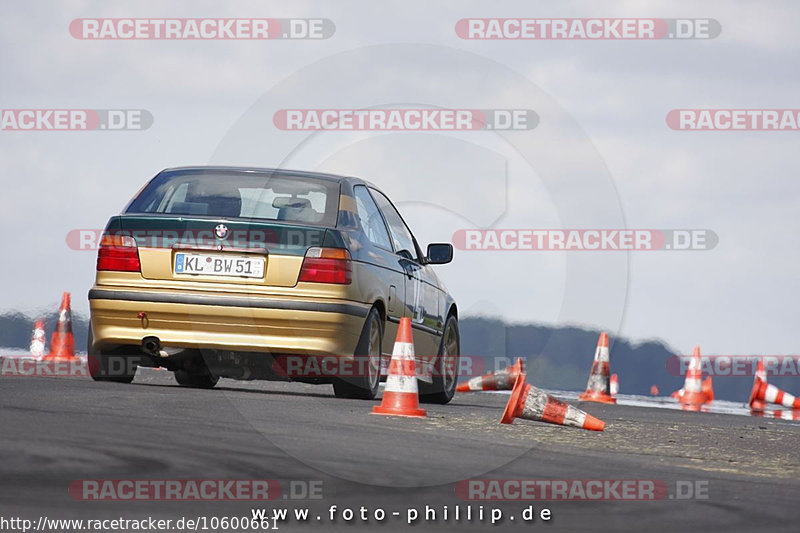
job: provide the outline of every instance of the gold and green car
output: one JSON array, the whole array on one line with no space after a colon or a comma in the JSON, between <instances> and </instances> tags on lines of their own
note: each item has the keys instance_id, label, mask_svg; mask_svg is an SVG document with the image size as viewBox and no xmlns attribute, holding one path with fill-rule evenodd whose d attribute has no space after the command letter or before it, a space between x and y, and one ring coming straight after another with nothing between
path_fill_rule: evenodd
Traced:
<instances>
[{"instance_id":1,"label":"gold and green car","mask_svg":"<svg viewBox=\"0 0 800 533\"><path fill-rule=\"evenodd\" d=\"M91 320L88 343L90 370L96 381L132 382L137 366L163 367L174 372L179 385L212 388L220 377L239 379L270 379L332 384L337 397L374 399L389 359L400 318L411 318L422 401L447 403L454 394L460 345L456 304L430 265L451 262L453 253L451 244L429 244L424 254L398 211L384 193L363 179L300 171L227 167L186 167L163 170L146 184L120 215L110 218L98 249L96 281L89 293Z\"/></svg>"}]
</instances>

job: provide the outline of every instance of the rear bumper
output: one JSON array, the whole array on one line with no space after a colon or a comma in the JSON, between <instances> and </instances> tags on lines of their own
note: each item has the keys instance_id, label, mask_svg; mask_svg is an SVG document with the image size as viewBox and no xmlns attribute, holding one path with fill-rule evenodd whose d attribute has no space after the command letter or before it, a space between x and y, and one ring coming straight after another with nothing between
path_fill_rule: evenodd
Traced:
<instances>
[{"instance_id":1,"label":"rear bumper","mask_svg":"<svg viewBox=\"0 0 800 533\"><path fill-rule=\"evenodd\" d=\"M89 292L92 328L95 346L99 348L123 345L140 345L144 337L156 336L166 348L198 348L295 354L336 355L352 355L354 351L370 306L362 303L340 300L327 300L199 293L191 292L126 290L96 287ZM138 318L143 311L147 318Z\"/></svg>"}]
</instances>

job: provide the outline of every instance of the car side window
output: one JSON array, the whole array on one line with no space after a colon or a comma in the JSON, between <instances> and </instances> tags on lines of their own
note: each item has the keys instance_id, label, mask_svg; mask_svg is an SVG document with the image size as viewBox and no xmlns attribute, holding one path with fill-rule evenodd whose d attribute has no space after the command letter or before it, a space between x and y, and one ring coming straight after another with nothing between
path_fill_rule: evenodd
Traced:
<instances>
[{"instance_id":1,"label":"car side window","mask_svg":"<svg viewBox=\"0 0 800 533\"><path fill-rule=\"evenodd\" d=\"M377 246L387 250L392 251L392 247L389 235L382 217L375 202L367 190L366 186L355 186L354 192L359 223L363 231L371 242Z\"/></svg>"},{"instance_id":2,"label":"car side window","mask_svg":"<svg viewBox=\"0 0 800 533\"><path fill-rule=\"evenodd\" d=\"M395 249L399 255L403 255L412 260L418 261L418 255L417 250L413 236L403 220L399 213L386 196L379 191L374 189L370 189L387 223L393 241L395 245Z\"/></svg>"}]
</instances>

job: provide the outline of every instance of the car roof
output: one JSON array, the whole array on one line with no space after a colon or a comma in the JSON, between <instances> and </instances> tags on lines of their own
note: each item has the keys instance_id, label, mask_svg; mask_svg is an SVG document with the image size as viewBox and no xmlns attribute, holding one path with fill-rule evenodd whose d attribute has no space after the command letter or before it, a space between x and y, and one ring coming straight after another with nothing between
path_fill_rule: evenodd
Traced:
<instances>
[{"instance_id":1,"label":"car roof","mask_svg":"<svg viewBox=\"0 0 800 533\"><path fill-rule=\"evenodd\" d=\"M210 166L186 166L166 168L160 173L173 173L177 174L197 172L213 171L234 174L238 173L259 174L279 174L284 176L309 177L338 182L348 181L353 185L360 183L374 187L374 185L367 181L353 176L346 176L327 173L309 171L278 168L247 167L227 166Z\"/></svg>"}]
</instances>

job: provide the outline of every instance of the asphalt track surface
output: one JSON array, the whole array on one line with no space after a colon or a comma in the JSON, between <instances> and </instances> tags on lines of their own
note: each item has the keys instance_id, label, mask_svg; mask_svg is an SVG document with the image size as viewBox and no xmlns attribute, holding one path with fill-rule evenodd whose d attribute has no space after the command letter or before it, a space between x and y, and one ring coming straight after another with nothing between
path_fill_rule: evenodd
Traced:
<instances>
[{"instance_id":1,"label":"asphalt track surface","mask_svg":"<svg viewBox=\"0 0 800 533\"><path fill-rule=\"evenodd\" d=\"M429 406L427 419L403 419L369 415L372 402L336 400L329 386L222 380L215 390L194 390L177 387L170 372L147 369L129 386L74 378L0 377L0 516L7 518L145 518L250 516L252 508L310 509L309 520L278 522L279 530L405 531L408 508L419 509L416 531L488 529L575 531L800 531L800 423L720 414L690 413L663 409L584 404L580 406L608 423L605 432L597 433L519 420L509 427L497 423L507 396L487 394L463 394L446 406ZM68 492L69 484L78 479L198 479L277 479L287 492L291 481L321 482L322 499L280 499L271 502L77 501ZM658 501L467 502L455 496L455 481L468 478L527 479L663 479L671 494ZM340 513L331 522L328 509L333 505L340 511L366 507L371 519L344 521ZM677 499L678 483L707 489L707 498ZM488 515L490 508L501 509L505 518L492 528ZM520 514L531 504L536 520L525 523ZM423 520L426 504L438 512L434 521ZM377 507L388 515L381 523L371 517ZM537 517L543 507L552 511L549 523ZM463 519L468 504L473 507L473 521ZM481 504L486 515L482 522L474 518ZM452 515L459 504L462 514L459 522ZM450 510L449 521L441 517L444 505Z\"/></svg>"}]
</instances>

